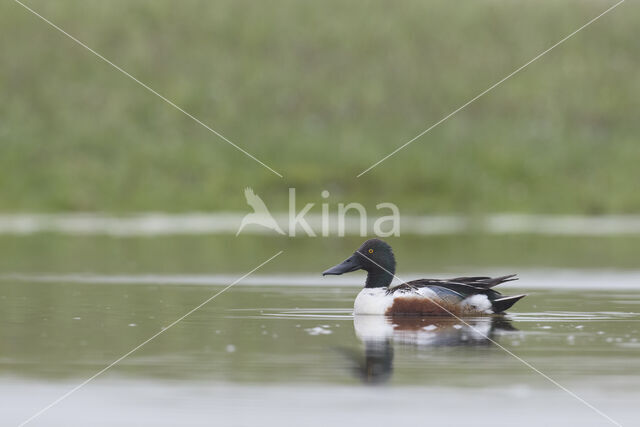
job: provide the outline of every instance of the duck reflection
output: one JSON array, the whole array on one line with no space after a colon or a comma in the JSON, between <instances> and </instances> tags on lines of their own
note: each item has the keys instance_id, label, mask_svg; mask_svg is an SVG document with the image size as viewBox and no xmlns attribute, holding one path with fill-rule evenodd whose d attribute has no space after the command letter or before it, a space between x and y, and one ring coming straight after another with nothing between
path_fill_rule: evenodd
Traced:
<instances>
[{"instance_id":1,"label":"duck reflection","mask_svg":"<svg viewBox=\"0 0 640 427\"><path fill-rule=\"evenodd\" d=\"M428 349L440 347L459 347L488 346L492 345L496 335L502 332L517 331L511 324L509 320L503 317L489 317L470 319L466 319L464 323L457 319L441 318L370 316L357 314L354 318L354 326L357 337L364 343L364 359L360 355L352 354L350 358L355 362L354 373L365 383L384 383L391 378L393 372L394 344L409 346L420 349Z\"/></svg>"}]
</instances>

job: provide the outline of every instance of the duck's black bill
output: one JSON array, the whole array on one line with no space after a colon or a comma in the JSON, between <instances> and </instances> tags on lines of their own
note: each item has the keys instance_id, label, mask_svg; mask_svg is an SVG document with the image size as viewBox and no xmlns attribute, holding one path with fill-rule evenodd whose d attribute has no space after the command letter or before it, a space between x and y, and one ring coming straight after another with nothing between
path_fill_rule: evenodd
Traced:
<instances>
[{"instance_id":1,"label":"duck's black bill","mask_svg":"<svg viewBox=\"0 0 640 427\"><path fill-rule=\"evenodd\" d=\"M358 258L355 254L343 262L327 270L322 273L323 276L328 275L339 275L350 272L355 271L362 268Z\"/></svg>"}]
</instances>

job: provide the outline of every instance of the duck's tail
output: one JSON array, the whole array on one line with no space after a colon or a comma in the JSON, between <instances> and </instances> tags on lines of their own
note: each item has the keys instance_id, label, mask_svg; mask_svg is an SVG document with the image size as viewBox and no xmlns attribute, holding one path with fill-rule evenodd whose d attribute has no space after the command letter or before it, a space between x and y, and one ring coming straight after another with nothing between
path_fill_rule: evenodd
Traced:
<instances>
[{"instance_id":1,"label":"duck's tail","mask_svg":"<svg viewBox=\"0 0 640 427\"><path fill-rule=\"evenodd\" d=\"M497 313L501 313L512 307L515 303L527 295L525 294L514 296L503 296L497 299L491 300L492 307L492 311L497 314Z\"/></svg>"}]
</instances>

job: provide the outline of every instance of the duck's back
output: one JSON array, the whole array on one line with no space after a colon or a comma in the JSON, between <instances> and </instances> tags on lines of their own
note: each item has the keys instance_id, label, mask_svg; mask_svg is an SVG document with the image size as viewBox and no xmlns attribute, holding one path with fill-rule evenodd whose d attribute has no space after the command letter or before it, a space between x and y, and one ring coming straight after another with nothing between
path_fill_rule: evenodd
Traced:
<instances>
[{"instance_id":1,"label":"duck's back","mask_svg":"<svg viewBox=\"0 0 640 427\"><path fill-rule=\"evenodd\" d=\"M490 288L501 283L515 279L515 275L494 278L486 277L463 277L446 280L428 279L422 279L404 283L393 288L364 288L357 296L354 305L354 314L401 315L440 316L471 316L486 315L503 312L525 295L505 296Z\"/></svg>"}]
</instances>

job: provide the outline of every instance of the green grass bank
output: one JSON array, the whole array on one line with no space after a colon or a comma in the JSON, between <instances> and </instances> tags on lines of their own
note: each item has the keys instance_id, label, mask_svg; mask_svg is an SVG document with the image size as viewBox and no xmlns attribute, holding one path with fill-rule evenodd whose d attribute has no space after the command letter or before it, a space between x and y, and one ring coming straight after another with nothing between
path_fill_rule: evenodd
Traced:
<instances>
[{"instance_id":1,"label":"green grass bank","mask_svg":"<svg viewBox=\"0 0 640 427\"><path fill-rule=\"evenodd\" d=\"M639 213L640 103L640 45L637 38L640 4L628 1L361 178L357 174L613 4L607 1L423 1L312 2L281 0L270 2L226 1L56 1L30 0L30 6L284 175L277 177L14 3L0 3L0 212L245 210L243 187L252 186L270 205L286 208L288 187L297 187L300 200L319 201L322 189L331 191L331 202L360 201L370 208L382 201L394 202L406 213L476 213L509 211L547 213Z\"/></svg>"}]
</instances>

